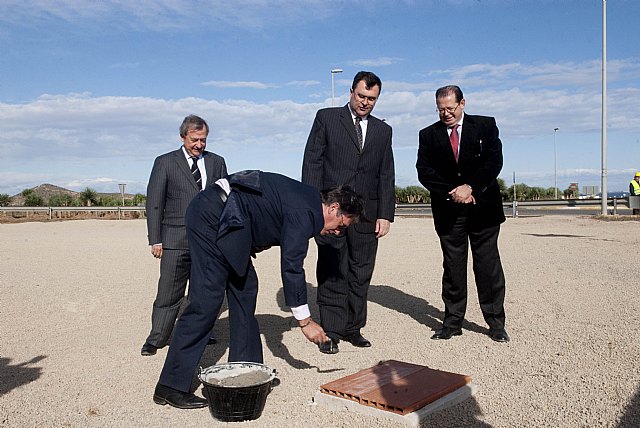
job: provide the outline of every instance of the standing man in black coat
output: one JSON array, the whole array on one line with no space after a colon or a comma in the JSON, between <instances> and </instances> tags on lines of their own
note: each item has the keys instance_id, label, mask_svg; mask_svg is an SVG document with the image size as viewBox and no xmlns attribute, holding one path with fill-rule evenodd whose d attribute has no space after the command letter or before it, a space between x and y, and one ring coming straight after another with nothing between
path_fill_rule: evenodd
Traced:
<instances>
[{"instance_id":1,"label":"standing man in black coat","mask_svg":"<svg viewBox=\"0 0 640 428\"><path fill-rule=\"evenodd\" d=\"M160 260L160 276L158 283L157 295L153 305L151 331L140 352L144 356L154 355L158 349L167 345L183 300L191 266L191 259L189 254L185 224L185 212L193 197L227 173L226 165L223 157L205 150L209 129L208 125L201 117L190 115L183 120L179 130L182 146L178 149L157 157L154 163L148 185L146 205L148 237L152 255Z\"/></svg>"},{"instance_id":2,"label":"standing man in black coat","mask_svg":"<svg viewBox=\"0 0 640 428\"><path fill-rule=\"evenodd\" d=\"M442 295L445 306L445 314L442 327L431 338L445 340L462 333L461 327L465 316L467 300L467 269L468 247L470 242L473 261L473 269L482 313L489 327L489 337L498 342L510 341L505 329L504 299L505 295L505 281L497 243L501 223L505 221L500 190L496 179L503 165L502 146L494 117L469 115L464 113L465 102L461 89L453 85L440 88L436 91L436 107L441 120L420 131L417 165L418 179L430 191L433 216L436 231L440 239L444 260L443 264Z\"/></svg>"},{"instance_id":3,"label":"standing man in black coat","mask_svg":"<svg viewBox=\"0 0 640 428\"><path fill-rule=\"evenodd\" d=\"M362 336L361 329L366 325L367 311L367 294L374 269L378 240L387 234L394 217L395 205L395 180L391 127L371 114L380 94L382 82L374 73L362 71L355 75L350 93L349 103L343 107L318 110L305 149L302 170L302 181L319 189L340 185L348 185L364 199L366 222L358 223L348 229L344 235L316 238L318 249L317 273L318 291L317 302L319 306L321 323L331 340L319 346L322 353L338 353L338 341L343 339L358 347L368 347L372 344Z\"/></svg>"}]
</instances>

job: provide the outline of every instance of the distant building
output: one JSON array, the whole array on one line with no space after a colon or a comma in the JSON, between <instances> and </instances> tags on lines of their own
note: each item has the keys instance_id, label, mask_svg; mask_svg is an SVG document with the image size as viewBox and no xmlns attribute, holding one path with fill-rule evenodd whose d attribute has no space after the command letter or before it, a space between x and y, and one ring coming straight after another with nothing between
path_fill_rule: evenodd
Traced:
<instances>
[{"instance_id":1,"label":"distant building","mask_svg":"<svg viewBox=\"0 0 640 428\"><path fill-rule=\"evenodd\" d=\"M600 186L594 185L586 185L588 186L583 186L583 194L586 196L593 196L599 193L600 192L599 187Z\"/></svg>"}]
</instances>

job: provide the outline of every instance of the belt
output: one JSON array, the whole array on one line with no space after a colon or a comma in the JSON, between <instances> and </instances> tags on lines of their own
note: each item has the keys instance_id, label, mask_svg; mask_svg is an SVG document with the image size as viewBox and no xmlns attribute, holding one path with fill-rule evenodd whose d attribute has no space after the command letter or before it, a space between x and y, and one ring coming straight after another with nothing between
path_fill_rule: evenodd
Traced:
<instances>
[{"instance_id":1,"label":"belt","mask_svg":"<svg viewBox=\"0 0 640 428\"><path fill-rule=\"evenodd\" d=\"M218 185L217 184L213 184L214 187L216 191L223 203L226 203L228 196L224 189Z\"/></svg>"}]
</instances>

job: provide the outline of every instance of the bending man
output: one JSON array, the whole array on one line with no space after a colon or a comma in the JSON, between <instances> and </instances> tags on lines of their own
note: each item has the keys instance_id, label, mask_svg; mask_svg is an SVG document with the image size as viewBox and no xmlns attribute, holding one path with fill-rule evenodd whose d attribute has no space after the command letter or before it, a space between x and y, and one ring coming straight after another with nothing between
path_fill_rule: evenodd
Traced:
<instances>
[{"instance_id":1,"label":"bending man","mask_svg":"<svg viewBox=\"0 0 640 428\"><path fill-rule=\"evenodd\" d=\"M244 171L229 176L199 193L190 204L186 216L187 233L192 260L190 297L189 305L177 323L173 339L154 396L156 404L168 404L180 408L197 408L206 406L206 401L189 392L192 380L208 340L208 335L220 310L226 292L229 309L230 329L229 361L263 362L259 327L255 315L258 286L258 278L249 257L258 249L273 246L281 246L281 270L286 304L291 307L305 337L312 342L318 344L329 340L322 327L311 319L307 304L306 281L303 266L310 238L317 235L338 235L351 224L359 221L363 208L361 199L349 189L340 188L319 192L312 187L278 174L256 171Z\"/></svg>"}]
</instances>

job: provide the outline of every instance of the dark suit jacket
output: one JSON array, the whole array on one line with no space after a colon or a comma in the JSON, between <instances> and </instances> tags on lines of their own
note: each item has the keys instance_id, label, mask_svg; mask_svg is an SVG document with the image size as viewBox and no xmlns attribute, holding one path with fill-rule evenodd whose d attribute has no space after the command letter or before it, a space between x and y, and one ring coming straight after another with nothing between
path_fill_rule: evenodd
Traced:
<instances>
[{"instance_id":1,"label":"dark suit jacket","mask_svg":"<svg viewBox=\"0 0 640 428\"><path fill-rule=\"evenodd\" d=\"M227 177L232 189L220 217L216 244L235 272L240 276L244 276L249 265L250 255L252 247L280 246L281 256L281 271L286 305L295 307L307 303L306 282L303 265L308 249L310 238L318 234L324 226L322 203L319 190L279 174L256 171L243 171Z\"/></svg>"},{"instance_id":2,"label":"dark suit jacket","mask_svg":"<svg viewBox=\"0 0 640 428\"><path fill-rule=\"evenodd\" d=\"M146 210L149 245L163 243L163 248L178 249L188 249L184 217L188 205L193 198L200 190L197 185L191 173L189 164L184 155L181 147L177 150L167 153L156 158L152 170L147 188ZM204 157L208 186L227 174L226 164L223 158L216 154L204 151Z\"/></svg>"},{"instance_id":3,"label":"dark suit jacket","mask_svg":"<svg viewBox=\"0 0 640 428\"><path fill-rule=\"evenodd\" d=\"M375 228L375 220L379 218L393 221L395 209L395 177L392 147L392 128L382 121L369 115L366 137L363 152L359 150L354 124L349 108L346 104L344 107L322 109L318 111L305 148L302 172L302 181L320 190L339 185L348 185L363 198L365 206L365 217L371 222L353 225L359 232L373 232Z\"/></svg>"},{"instance_id":4,"label":"dark suit jacket","mask_svg":"<svg viewBox=\"0 0 640 428\"><path fill-rule=\"evenodd\" d=\"M459 153L459 161L456 163L451 146L446 125L439 121L420 131L418 157L416 166L420 183L430 191L433 216L437 233L446 233L454 223L458 215L464 212L468 217L468 227L478 230L497 225L505 221L500 190L496 179L503 166L502 144L499 138L499 133L494 117L479 116L464 114ZM449 200L448 192L462 184L467 184L472 187L476 205L460 204Z\"/></svg>"}]
</instances>

